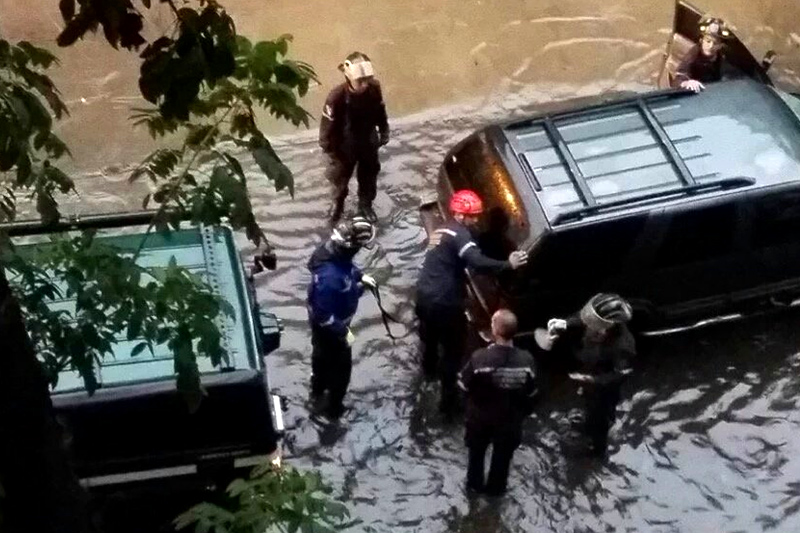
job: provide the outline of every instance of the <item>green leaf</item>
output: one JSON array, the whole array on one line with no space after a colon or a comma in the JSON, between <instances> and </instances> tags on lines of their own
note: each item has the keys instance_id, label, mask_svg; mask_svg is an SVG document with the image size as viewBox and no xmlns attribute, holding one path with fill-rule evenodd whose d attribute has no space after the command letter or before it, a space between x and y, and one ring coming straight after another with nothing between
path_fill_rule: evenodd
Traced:
<instances>
[{"instance_id":1,"label":"green leaf","mask_svg":"<svg viewBox=\"0 0 800 533\"><path fill-rule=\"evenodd\" d=\"M260 169L265 173L267 177L275 183L275 188L278 191L288 188L290 195L294 198L294 185L293 176L291 172L279 158L269 143L265 138L261 137L251 143L251 152Z\"/></svg>"},{"instance_id":2,"label":"green leaf","mask_svg":"<svg viewBox=\"0 0 800 533\"><path fill-rule=\"evenodd\" d=\"M135 346L131 352L131 357L135 357L141 354L144 350L144 349L148 347L148 343L146 342L141 342Z\"/></svg>"}]
</instances>

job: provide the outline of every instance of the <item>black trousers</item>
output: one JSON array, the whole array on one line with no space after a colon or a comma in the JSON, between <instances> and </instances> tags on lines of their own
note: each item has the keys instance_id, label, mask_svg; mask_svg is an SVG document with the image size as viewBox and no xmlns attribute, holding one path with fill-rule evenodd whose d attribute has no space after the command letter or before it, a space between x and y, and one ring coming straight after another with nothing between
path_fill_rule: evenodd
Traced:
<instances>
[{"instance_id":1,"label":"black trousers","mask_svg":"<svg viewBox=\"0 0 800 533\"><path fill-rule=\"evenodd\" d=\"M619 383L602 385L589 385L584 387L585 409L585 416L584 433L593 451L599 455L606 453L609 432L616 419L616 409L619 402L621 385Z\"/></svg>"},{"instance_id":2,"label":"black trousers","mask_svg":"<svg viewBox=\"0 0 800 533\"><path fill-rule=\"evenodd\" d=\"M467 486L472 489L492 495L499 495L505 492L512 458L521 440L521 427L517 425L505 427L496 427L467 422L465 440L469 452L469 459L467 475ZM490 444L492 448L492 453L488 477L485 482L485 456Z\"/></svg>"},{"instance_id":3,"label":"black trousers","mask_svg":"<svg viewBox=\"0 0 800 533\"><path fill-rule=\"evenodd\" d=\"M337 417L344 412L343 400L346 394L351 377L352 365L352 352L345 339L338 338L323 328L312 328L312 361L311 394L315 396L321 396L327 391L329 395L328 414Z\"/></svg>"},{"instance_id":4,"label":"black trousers","mask_svg":"<svg viewBox=\"0 0 800 533\"><path fill-rule=\"evenodd\" d=\"M439 376L442 387L442 404L454 403L457 392L456 386L457 376L463 364L466 350L467 322L463 308L451 308L434 305L428 305L424 300L417 302L416 311L419 321L419 327L420 339L423 345L422 367L427 377ZM440 360L439 352L440 346L442 350L442 356ZM443 405L446 409L450 405Z\"/></svg>"},{"instance_id":5,"label":"black trousers","mask_svg":"<svg viewBox=\"0 0 800 533\"><path fill-rule=\"evenodd\" d=\"M381 168L379 160L378 151L376 147L369 146L356 149L353 154L341 154L329 157L328 165L326 171L326 178L331 183L334 202L332 212L336 219L341 215L348 192L348 185L354 171L356 171L358 186L359 206L364 207L370 207L376 196L377 186L377 177Z\"/></svg>"}]
</instances>

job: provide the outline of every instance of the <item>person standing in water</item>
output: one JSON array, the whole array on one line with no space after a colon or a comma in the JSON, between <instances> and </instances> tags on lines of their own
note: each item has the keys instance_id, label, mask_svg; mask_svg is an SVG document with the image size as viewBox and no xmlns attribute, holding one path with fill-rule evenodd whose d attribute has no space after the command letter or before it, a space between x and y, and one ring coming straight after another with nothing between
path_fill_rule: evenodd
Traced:
<instances>
[{"instance_id":1,"label":"person standing in water","mask_svg":"<svg viewBox=\"0 0 800 533\"><path fill-rule=\"evenodd\" d=\"M705 89L705 84L719 81L723 75L724 52L723 48L724 40L730 37L731 33L722 19L716 18L706 18L701 21L699 29L701 36L699 42L692 47L678 66L671 82L672 88L681 88L699 92Z\"/></svg>"},{"instance_id":2,"label":"person standing in water","mask_svg":"<svg viewBox=\"0 0 800 533\"><path fill-rule=\"evenodd\" d=\"M348 185L354 171L357 175L360 214L373 224L378 220L372 205L376 196L377 178L381 168L377 150L389 142L390 131L380 83L375 79L373 66L368 56L360 52L352 52L339 67L345 77L345 81L330 92L324 105L319 132L319 144L328 157L326 177L333 187L333 204L329 212L330 223L333 227L343 214L345 200L348 194Z\"/></svg>"}]
</instances>

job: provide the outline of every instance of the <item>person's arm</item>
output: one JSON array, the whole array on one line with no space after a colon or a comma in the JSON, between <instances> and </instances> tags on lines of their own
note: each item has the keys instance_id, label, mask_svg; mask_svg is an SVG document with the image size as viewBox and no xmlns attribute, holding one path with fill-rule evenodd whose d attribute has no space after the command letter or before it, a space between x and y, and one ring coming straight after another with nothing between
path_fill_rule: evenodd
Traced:
<instances>
[{"instance_id":1,"label":"person's arm","mask_svg":"<svg viewBox=\"0 0 800 533\"><path fill-rule=\"evenodd\" d=\"M386 108L382 93L381 84L376 80L374 80L374 84L378 101L377 110L378 115L377 118L378 129L380 134L380 144L384 145L389 142L390 132Z\"/></svg>"},{"instance_id":2,"label":"person's arm","mask_svg":"<svg viewBox=\"0 0 800 533\"><path fill-rule=\"evenodd\" d=\"M679 63L677 67L672 82L672 88L680 88L682 83L691 80L691 75L690 73L692 65L696 59L699 49L696 44L695 46L691 48Z\"/></svg>"},{"instance_id":3,"label":"person's arm","mask_svg":"<svg viewBox=\"0 0 800 533\"><path fill-rule=\"evenodd\" d=\"M340 112L338 102L340 92L337 88L329 93L325 103L320 121L319 138L319 144L323 151L328 154L333 154L336 150L336 132L343 117L338 116Z\"/></svg>"},{"instance_id":4,"label":"person's arm","mask_svg":"<svg viewBox=\"0 0 800 533\"><path fill-rule=\"evenodd\" d=\"M313 298L311 303L314 320L318 326L323 327L337 337L344 339L348 331L348 326L335 316L341 294L341 281L331 265L324 265L314 273L315 279L314 283Z\"/></svg>"},{"instance_id":5,"label":"person's arm","mask_svg":"<svg viewBox=\"0 0 800 533\"><path fill-rule=\"evenodd\" d=\"M458 379L457 383L459 387L464 393L469 394L471 385L474 377L474 368L472 358L470 358L458 375Z\"/></svg>"},{"instance_id":6,"label":"person's arm","mask_svg":"<svg viewBox=\"0 0 800 533\"><path fill-rule=\"evenodd\" d=\"M523 386L524 403L523 407L526 414L530 414L533 410L539 398L539 389L537 381L537 372L533 355L527 354L529 360L528 363L528 373L525 385Z\"/></svg>"}]
</instances>

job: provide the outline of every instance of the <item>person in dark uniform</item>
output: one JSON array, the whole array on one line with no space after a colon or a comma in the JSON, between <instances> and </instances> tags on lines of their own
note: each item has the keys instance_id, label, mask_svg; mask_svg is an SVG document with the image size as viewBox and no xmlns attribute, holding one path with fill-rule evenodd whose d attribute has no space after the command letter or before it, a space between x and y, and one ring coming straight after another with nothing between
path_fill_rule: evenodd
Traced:
<instances>
[{"instance_id":1,"label":"person in dark uniform","mask_svg":"<svg viewBox=\"0 0 800 533\"><path fill-rule=\"evenodd\" d=\"M343 400L350 381L352 365L352 345L355 338L350 330L350 323L357 309L359 300L364 290L364 285L375 286L375 280L362 272L353 262L354 257L361 247L369 243L374 237L374 226L362 217L355 217L351 221L339 223L332 233L331 237L314 251L308 263L308 267L312 274L312 281L308 291L308 310L311 329L312 351L312 372L309 402L311 411L316 414L323 413L332 418L338 418L344 413Z\"/></svg>"},{"instance_id":2,"label":"person in dark uniform","mask_svg":"<svg viewBox=\"0 0 800 533\"><path fill-rule=\"evenodd\" d=\"M380 84L375 78L372 64L368 56L360 52L354 52L338 67L345 74L345 82L334 88L327 97L320 122L319 144L328 157L326 177L332 185L334 202L329 214L331 225L335 225L343 213L344 203L348 193L348 184L355 169L357 174L360 213L373 223L378 220L371 206L376 196L377 178L380 168L378 148L388 143L390 133L385 106Z\"/></svg>"},{"instance_id":3,"label":"person in dark uniform","mask_svg":"<svg viewBox=\"0 0 800 533\"><path fill-rule=\"evenodd\" d=\"M672 88L682 88L691 90L698 93L705 88L705 84L719 81L723 77L724 59L723 43L725 39L729 38L731 34L724 21L717 18L706 18L700 22L700 31L701 37L698 43L691 48L676 69L676 73L671 82Z\"/></svg>"},{"instance_id":4,"label":"person in dark uniform","mask_svg":"<svg viewBox=\"0 0 800 533\"><path fill-rule=\"evenodd\" d=\"M621 386L625 378L631 371L631 362L636 353L635 340L626 325L632 318L632 307L618 295L602 293L591 298L578 314L566 320L554 319L549 321L547 330L540 329L536 331L536 340L539 347L547 351L552 349L572 355L577 368L569 377L579 382L585 403L585 418L583 432L587 440L588 451L594 456L604 456L607 449L608 433L616 418L616 407L619 402Z\"/></svg>"},{"instance_id":5,"label":"person in dark uniform","mask_svg":"<svg viewBox=\"0 0 800 533\"><path fill-rule=\"evenodd\" d=\"M471 190L459 190L452 195L449 205L453 218L433 233L417 285L416 313L419 319L420 336L423 346L422 367L427 379L440 378L442 386L440 408L445 414L452 414L457 398L456 378L464 356L467 327L465 312L466 308L466 267L479 272L498 273L523 266L527 261L527 253L520 251L512 252L507 261L496 260L485 256L474 242L469 229L477 223L483 210L482 200ZM443 360L439 361L439 346L443 348Z\"/></svg>"},{"instance_id":6,"label":"person in dark uniform","mask_svg":"<svg viewBox=\"0 0 800 533\"><path fill-rule=\"evenodd\" d=\"M467 489L495 496L505 493L512 457L521 440L523 420L529 415L536 392L534 359L529 352L513 347L513 337L517 332L518 324L516 316L508 309L500 309L492 315L491 326L494 344L476 351L460 373L458 383L467 396L466 426L465 441L469 451L469 463L467 477ZM493 446L488 480L484 484L484 460L489 445Z\"/></svg>"}]
</instances>

